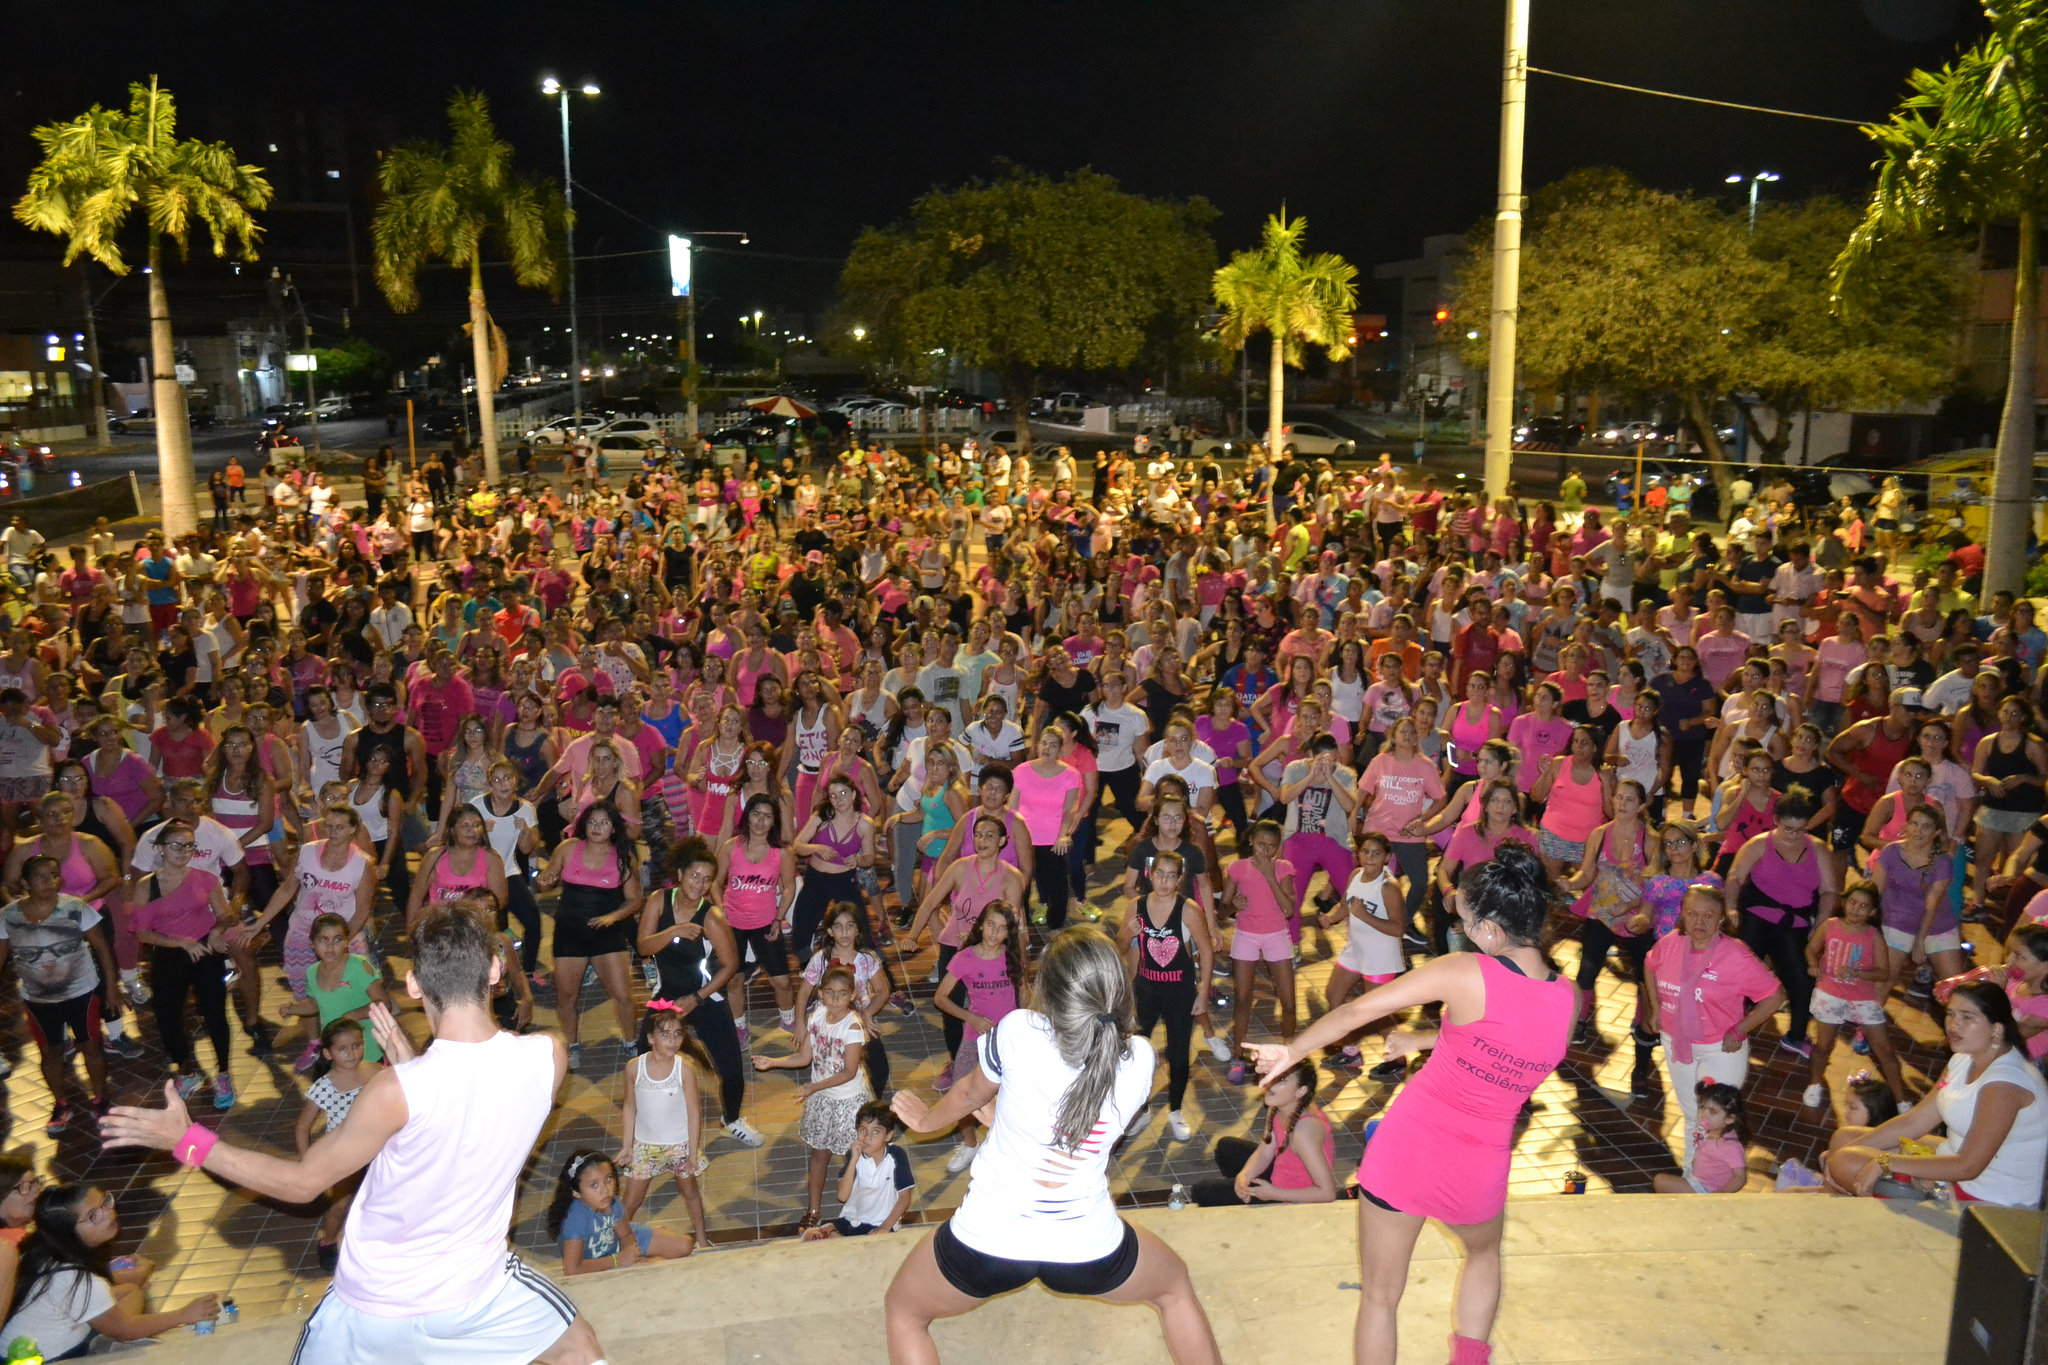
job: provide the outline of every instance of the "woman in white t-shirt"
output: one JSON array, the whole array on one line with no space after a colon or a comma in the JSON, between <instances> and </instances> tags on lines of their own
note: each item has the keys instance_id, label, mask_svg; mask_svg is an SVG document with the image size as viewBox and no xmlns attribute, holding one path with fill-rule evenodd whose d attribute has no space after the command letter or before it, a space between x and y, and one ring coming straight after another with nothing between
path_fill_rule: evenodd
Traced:
<instances>
[{"instance_id":1,"label":"woman in white t-shirt","mask_svg":"<svg viewBox=\"0 0 2048 1365\"><path fill-rule=\"evenodd\" d=\"M1126 966L1109 936L1084 924L1055 936L1040 961L1030 1009L1014 1010L979 1040L979 1066L963 1075L934 1109L909 1091L898 1091L891 1106L912 1132L941 1133L975 1112L994 1110L959 1211L905 1259L885 1298L892 1359L936 1359L928 1328L935 1318L958 1315L1036 1280L1054 1292L1151 1304L1159 1314L1169 1355L1177 1362L1217 1362L1221 1354L1184 1262L1157 1237L1120 1219L1109 1191L1106 1169L1110 1148L1146 1104L1156 1063L1149 1040L1132 1037L1133 997Z\"/></svg>"}]
</instances>

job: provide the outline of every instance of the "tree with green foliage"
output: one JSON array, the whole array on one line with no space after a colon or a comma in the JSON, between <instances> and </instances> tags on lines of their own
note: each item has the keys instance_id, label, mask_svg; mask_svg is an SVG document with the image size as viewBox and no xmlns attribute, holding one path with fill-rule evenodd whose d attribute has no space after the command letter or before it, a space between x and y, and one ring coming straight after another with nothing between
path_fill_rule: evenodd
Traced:
<instances>
[{"instance_id":1,"label":"tree with green foliage","mask_svg":"<svg viewBox=\"0 0 2048 1365\"><path fill-rule=\"evenodd\" d=\"M1746 329L1740 389L1732 395L1766 462L1781 462L1789 445L1795 413L1816 408L1833 410L1927 400L1948 392L1956 378L1956 341L1970 285L1967 256L1950 242L1928 238L1902 240L1872 261L1873 287L1883 307L1850 314L1833 306L1831 272L1835 258L1861 217L1853 207L1829 196L1765 208L1748 243L1752 255L1775 271L1758 313Z\"/></svg>"},{"instance_id":2,"label":"tree with green foliage","mask_svg":"<svg viewBox=\"0 0 2048 1365\"><path fill-rule=\"evenodd\" d=\"M1835 199L1766 207L1751 234L1744 214L1728 212L1708 201L1649 189L1616 170L1598 168L1578 171L1534 195L1523 240L1517 362L1527 383L1572 394L1597 389L1640 401L1670 396L1698 435L1717 482L1730 477L1714 414L1722 400L1734 401L1767 459L1780 459L1789 443L1792 415L1807 408L1889 403L1929 398L1948 387L1966 279L1958 254L1938 243L1896 253L1883 267L1887 304L1882 317L1848 320L1830 308L1828 268L1856 214ZM1486 318L1491 292L1490 222L1474 228L1471 267L1460 276L1456 307L1461 316ZM1487 323L1465 349L1468 363L1485 366Z\"/></svg>"},{"instance_id":3,"label":"tree with green foliage","mask_svg":"<svg viewBox=\"0 0 2048 1365\"><path fill-rule=\"evenodd\" d=\"M416 277L429 260L438 260L468 273L471 338L486 479L495 483L500 475L493 394L509 363L503 342L487 311L481 271L486 240L493 240L509 259L515 280L524 287L552 289L562 276L568 212L560 190L551 180L523 178L513 170L513 149L496 136L485 95L457 90L447 106L452 134L448 145L414 142L393 149L378 171L382 197L372 223L375 280L395 311L410 312L420 303Z\"/></svg>"},{"instance_id":4,"label":"tree with green foliage","mask_svg":"<svg viewBox=\"0 0 2048 1365\"><path fill-rule=\"evenodd\" d=\"M1216 249L1206 229L1215 211L1199 197L1186 202L1150 199L1122 191L1113 179L1084 168L1058 180L1014 168L1000 179L929 192L915 203L907 220L887 228L862 230L841 273L840 290L845 329L861 328L863 348L877 360L920 369L933 351L997 374L1018 427L1020 444L1030 444L1029 405L1041 373L1051 370L1115 371L1135 361L1164 320L1192 321L1204 306Z\"/></svg>"},{"instance_id":5,"label":"tree with green foliage","mask_svg":"<svg viewBox=\"0 0 2048 1365\"><path fill-rule=\"evenodd\" d=\"M1298 216L1290 220L1283 209L1266 220L1259 248L1238 252L1215 273L1211 291L1224 316L1217 330L1219 342L1242 352L1252 334L1264 330L1272 339L1269 375L1267 450L1277 460L1283 451L1285 366L1303 367L1307 345L1320 346L1333 361L1349 357L1352 315L1356 305L1356 268L1333 253L1309 255L1303 249L1308 220Z\"/></svg>"},{"instance_id":6,"label":"tree with green foliage","mask_svg":"<svg viewBox=\"0 0 2048 1365\"><path fill-rule=\"evenodd\" d=\"M164 243L173 242L184 259L194 227L204 224L215 255L254 261L261 230L252 212L269 204L273 191L258 167L241 163L228 145L178 138L175 100L152 76L148 84L132 83L125 112L96 105L75 119L34 129L33 136L44 152L13 212L25 226L66 237L65 265L87 255L121 276L130 268L118 241L139 205L147 234L146 254L151 325L151 369L163 528L173 538L197 530L198 518L188 410L184 391L176 376L176 353L164 277Z\"/></svg>"},{"instance_id":7,"label":"tree with green foliage","mask_svg":"<svg viewBox=\"0 0 2048 1365\"><path fill-rule=\"evenodd\" d=\"M378 378L388 373L391 367L386 353L375 345L360 338L350 337L333 347L314 349L320 388L331 395L345 395L362 391Z\"/></svg>"},{"instance_id":8,"label":"tree with green foliage","mask_svg":"<svg viewBox=\"0 0 2048 1365\"><path fill-rule=\"evenodd\" d=\"M1852 317L1890 308L1882 287L1882 261L1902 241L1996 223L2017 223L2018 250L2007 390L1997 440L1983 594L2022 587L2029 528L2041 301L2039 235L2048 204L2048 26L2048 0L1986 0L1991 33L1940 71L1914 71L1907 95L1889 121L1863 129L1879 149L1878 181L1864 215L1835 262L1836 297Z\"/></svg>"}]
</instances>

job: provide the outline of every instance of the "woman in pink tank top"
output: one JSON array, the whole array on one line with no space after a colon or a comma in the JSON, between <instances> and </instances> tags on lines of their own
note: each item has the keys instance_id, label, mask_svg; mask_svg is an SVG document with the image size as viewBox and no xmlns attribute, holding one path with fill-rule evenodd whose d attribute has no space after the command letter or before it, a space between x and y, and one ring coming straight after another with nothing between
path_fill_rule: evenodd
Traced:
<instances>
[{"instance_id":1,"label":"woman in pink tank top","mask_svg":"<svg viewBox=\"0 0 2048 1365\"><path fill-rule=\"evenodd\" d=\"M1396 1318L1408 1263L1425 1218L1448 1224L1467 1251L1458 1293L1461 1306L1487 1306L1462 1324L1477 1335L1452 1334L1451 1365L1485 1365L1501 1272L1500 1244L1514 1125L1524 1101L1564 1058L1576 1011L1575 988L1547 965L1538 943L1558 895L1540 860L1525 844L1510 840L1466 876L1456 896L1465 933L1479 951L1443 955L1329 1012L1289 1044L1251 1044L1250 1053L1267 1083L1287 1074L1297 1063L1392 1012L1438 1002L1444 1006L1440 1030L1390 1034L1387 1055L1395 1060L1432 1047L1439 1056L1404 1085L1369 1143L1359 1169L1361 1261L1382 1272L1363 1276L1355 1343L1358 1359L1392 1360L1396 1350Z\"/></svg>"},{"instance_id":2,"label":"woman in pink tank top","mask_svg":"<svg viewBox=\"0 0 2048 1365\"><path fill-rule=\"evenodd\" d=\"M406 917L408 933L429 905L457 900L468 891L487 888L496 896L501 907L508 903L508 887L502 858L488 845L484 814L472 805L457 806L442 829L442 845L427 855L415 877Z\"/></svg>"},{"instance_id":3,"label":"woman in pink tank top","mask_svg":"<svg viewBox=\"0 0 2048 1365\"><path fill-rule=\"evenodd\" d=\"M1477 777L1477 753L1488 739L1505 737L1506 724L1501 711L1491 700L1492 676L1484 670L1478 670L1467 676L1466 699L1452 708L1448 728L1454 750L1451 782L1452 790Z\"/></svg>"}]
</instances>

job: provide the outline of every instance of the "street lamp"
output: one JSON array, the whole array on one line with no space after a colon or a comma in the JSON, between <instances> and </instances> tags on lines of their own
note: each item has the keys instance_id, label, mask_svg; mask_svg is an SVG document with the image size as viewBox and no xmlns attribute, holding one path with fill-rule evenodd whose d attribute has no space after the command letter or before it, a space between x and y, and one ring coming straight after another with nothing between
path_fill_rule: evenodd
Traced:
<instances>
[{"instance_id":1,"label":"street lamp","mask_svg":"<svg viewBox=\"0 0 2048 1365\"><path fill-rule=\"evenodd\" d=\"M568 219L565 235L571 350L569 367L572 380L572 394L578 435L582 433L583 398L580 365L580 335L578 321L573 229L573 179L571 171L571 151L569 99L572 90L552 76L542 78L543 95L556 99L560 108L565 204ZM586 81L580 87L580 94L597 96L601 90L594 82Z\"/></svg>"},{"instance_id":2,"label":"street lamp","mask_svg":"<svg viewBox=\"0 0 2048 1365\"><path fill-rule=\"evenodd\" d=\"M687 423L692 440L698 436L699 414L696 379L696 291L694 287L694 238L710 236L737 237L741 246L750 244L750 234L744 231L709 231L687 235L669 234L668 241L673 296L682 301L678 305L684 325L683 359L687 400Z\"/></svg>"},{"instance_id":3,"label":"street lamp","mask_svg":"<svg viewBox=\"0 0 2048 1365\"><path fill-rule=\"evenodd\" d=\"M1731 184L1740 184L1748 180L1748 231L1753 235L1757 216L1760 182L1776 182L1782 178L1777 172L1763 171L1747 177L1740 174L1732 174L1726 177L1724 183Z\"/></svg>"}]
</instances>

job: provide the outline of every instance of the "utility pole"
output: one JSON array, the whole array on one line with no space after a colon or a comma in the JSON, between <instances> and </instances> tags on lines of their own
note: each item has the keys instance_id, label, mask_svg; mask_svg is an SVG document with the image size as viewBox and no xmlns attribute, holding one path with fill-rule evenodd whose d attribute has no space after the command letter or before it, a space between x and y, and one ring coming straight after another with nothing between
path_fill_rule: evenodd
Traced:
<instances>
[{"instance_id":1,"label":"utility pole","mask_svg":"<svg viewBox=\"0 0 2048 1365\"><path fill-rule=\"evenodd\" d=\"M563 168L563 184L566 214L565 247L571 348L569 366L576 423L575 437L582 436L583 397L574 238L573 178L571 167L571 144L569 103L571 88L551 76L543 79L543 93L557 99L560 110ZM580 88L584 95L597 96L601 89L593 82L585 81Z\"/></svg>"},{"instance_id":2,"label":"utility pole","mask_svg":"<svg viewBox=\"0 0 2048 1365\"><path fill-rule=\"evenodd\" d=\"M1507 0L1492 302L1488 376L1487 428L1484 467L1485 492L1490 499L1503 496L1511 473L1519 267L1523 207L1522 167L1527 91L1527 61L1529 0Z\"/></svg>"}]
</instances>

